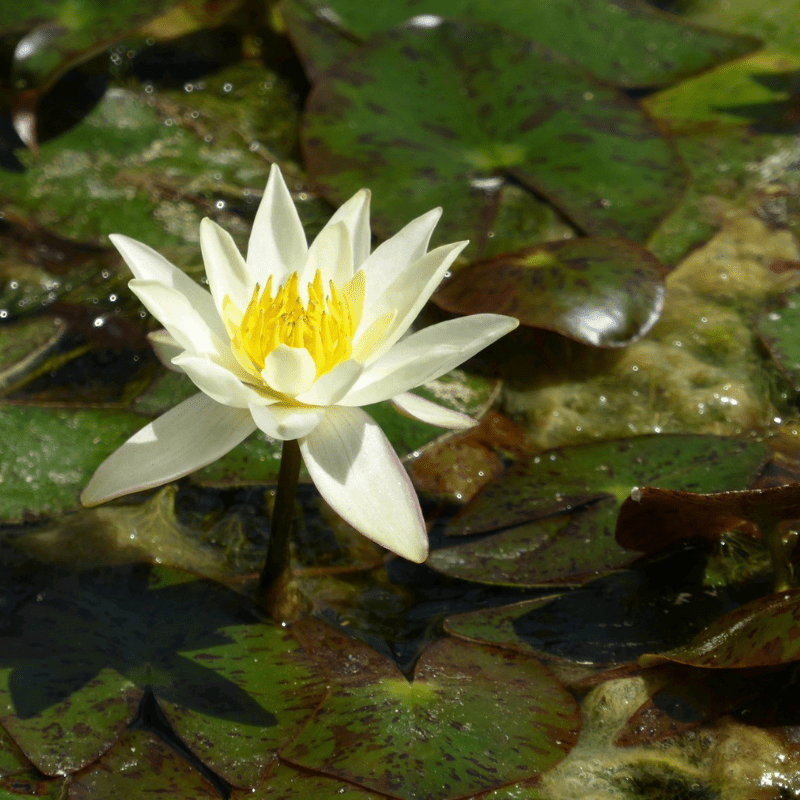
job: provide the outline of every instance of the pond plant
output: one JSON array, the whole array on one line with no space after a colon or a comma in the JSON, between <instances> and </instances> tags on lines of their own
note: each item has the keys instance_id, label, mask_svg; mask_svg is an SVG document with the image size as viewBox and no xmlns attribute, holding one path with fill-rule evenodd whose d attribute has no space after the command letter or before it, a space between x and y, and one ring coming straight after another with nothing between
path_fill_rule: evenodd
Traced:
<instances>
[{"instance_id":1,"label":"pond plant","mask_svg":"<svg viewBox=\"0 0 800 800\"><path fill-rule=\"evenodd\" d=\"M409 0L367 4L363 0L31 2L1 14L3 124L0 128L0 760L0 798L352 798L552 800L682 797L745 800L800 797L796 669L800 658L797 520L800 516L800 184L798 3L743 0Z\"/></svg>"}]
</instances>

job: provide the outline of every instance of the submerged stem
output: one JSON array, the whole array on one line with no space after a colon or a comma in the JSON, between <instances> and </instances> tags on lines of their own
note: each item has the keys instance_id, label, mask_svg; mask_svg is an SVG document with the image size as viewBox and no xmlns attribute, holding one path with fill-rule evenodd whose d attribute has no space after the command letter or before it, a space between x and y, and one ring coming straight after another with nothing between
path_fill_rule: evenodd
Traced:
<instances>
[{"instance_id":1,"label":"submerged stem","mask_svg":"<svg viewBox=\"0 0 800 800\"><path fill-rule=\"evenodd\" d=\"M786 591L793 587L794 579L791 556L796 540L796 535L783 536L777 519L768 517L760 521L759 527L770 554L773 566L774 578L773 592L779 592Z\"/></svg>"},{"instance_id":2,"label":"submerged stem","mask_svg":"<svg viewBox=\"0 0 800 800\"><path fill-rule=\"evenodd\" d=\"M299 594L291 573L291 534L293 526L295 501L301 462L300 448L296 440L283 441L278 482L271 520L269 544L265 562L259 578L257 593L259 603L267 610L276 622L287 622L297 618L300 604Z\"/></svg>"}]
</instances>

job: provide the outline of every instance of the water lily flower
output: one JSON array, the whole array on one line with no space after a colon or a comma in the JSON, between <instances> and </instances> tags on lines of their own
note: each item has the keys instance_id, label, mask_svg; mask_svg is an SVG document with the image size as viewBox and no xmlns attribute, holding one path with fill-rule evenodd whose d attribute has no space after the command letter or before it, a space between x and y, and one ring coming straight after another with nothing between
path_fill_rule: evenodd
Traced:
<instances>
[{"instance_id":1,"label":"water lily flower","mask_svg":"<svg viewBox=\"0 0 800 800\"><path fill-rule=\"evenodd\" d=\"M80 497L88 506L180 478L218 459L258 429L275 440L297 440L309 475L328 504L357 530L397 554L419 563L427 557L427 535L418 500L403 466L379 426L360 406L388 400L404 413L438 426L461 429L474 423L469 417L419 397L409 391L441 376L517 326L517 319L486 313L443 322L403 336L467 241L426 249L441 212L440 208L420 216L370 253L369 192L362 189L335 213L310 246L280 170L273 166L253 227L245 261L230 235L208 218L200 224L200 242L210 292L146 245L118 233L110 237L135 277L128 285L165 329L150 338L163 363L187 374L200 391L144 427L101 464Z\"/></svg>"}]
</instances>

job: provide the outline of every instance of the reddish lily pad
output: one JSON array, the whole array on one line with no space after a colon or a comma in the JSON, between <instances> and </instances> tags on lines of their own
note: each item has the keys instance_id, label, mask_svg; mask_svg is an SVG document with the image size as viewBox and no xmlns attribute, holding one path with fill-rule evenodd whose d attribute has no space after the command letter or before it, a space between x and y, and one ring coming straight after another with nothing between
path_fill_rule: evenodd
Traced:
<instances>
[{"instance_id":1,"label":"reddish lily pad","mask_svg":"<svg viewBox=\"0 0 800 800\"><path fill-rule=\"evenodd\" d=\"M646 667L672 662L705 668L746 668L775 666L800 660L800 588L757 599L721 617L702 631L687 645L665 653L644 655L639 660L640 665Z\"/></svg>"},{"instance_id":2,"label":"reddish lily pad","mask_svg":"<svg viewBox=\"0 0 800 800\"><path fill-rule=\"evenodd\" d=\"M648 553L657 552L683 540L702 539L713 542L718 541L721 534L750 522L750 530L761 521L769 522L800 517L800 484L787 484L770 488L702 494L649 487L640 488L622 504L617 522L616 539L620 545Z\"/></svg>"},{"instance_id":3,"label":"reddish lily pad","mask_svg":"<svg viewBox=\"0 0 800 800\"><path fill-rule=\"evenodd\" d=\"M280 755L299 767L338 777L368 789L399 798L438 797L463 797L534 776L558 763L574 745L578 723L577 705L569 694L541 663L523 654L487 648L452 639L439 640L422 653L411 683L385 658L337 632L314 623L297 632L307 648L324 655L332 689L313 722Z\"/></svg>"},{"instance_id":4,"label":"reddish lily pad","mask_svg":"<svg viewBox=\"0 0 800 800\"><path fill-rule=\"evenodd\" d=\"M550 329L581 342L600 347L623 347L644 336L658 319L664 303L664 269L658 260L642 246L623 240L585 238L541 245L486 261L474 263L461 270L438 290L432 299L435 304L447 311L463 315L483 312L507 314L518 318L523 325Z\"/></svg>"},{"instance_id":5,"label":"reddish lily pad","mask_svg":"<svg viewBox=\"0 0 800 800\"><path fill-rule=\"evenodd\" d=\"M232 785L252 787L273 763L275 749L292 738L313 712L325 691L320 676L284 630L260 621L248 601L223 587L174 569L139 567L87 571L46 586L16 611L3 635L0 662L0 721L26 756L45 775L62 775L85 767L113 746L128 725L146 688L153 692L185 743Z\"/></svg>"},{"instance_id":6,"label":"reddish lily pad","mask_svg":"<svg viewBox=\"0 0 800 800\"><path fill-rule=\"evenodd\" d=\"M484 24L426 17L374 38L327 72L313 88L307 103L302 139L310 177L338 204L365 185L374 189L374 228L382 234L396 229L397 219L408 219L439 204L448 210L436 232L443 241L469 236L480 245L489 233L506 172L547 199L583 231L644 241L663 217L675 207L688 181L684 166L667 140L637 105L567 61L528 40Z\"/></svg>"},{"instance_id":7,"label":"reddish lily pad","mask_svg":"<svg viewBox=\"0 0 800 800\"><path fill-rule=\"evenodd\" d=\"M721 61L747 53L758 45L758 39L746 36L738 36L693 26L678 18L661 12L638 0L544 0L522 3L498 3L491 0L432 0L422 7L414 0L369 5L357 0L313 0L309 3L291 2L283 4L282 12L294 42L314 78L350 50L352 46L420 14L469 18L501 26L557 50L609 82L621 86L657 86L666 84L708 68Z\"/></svg>"}]
</instances>

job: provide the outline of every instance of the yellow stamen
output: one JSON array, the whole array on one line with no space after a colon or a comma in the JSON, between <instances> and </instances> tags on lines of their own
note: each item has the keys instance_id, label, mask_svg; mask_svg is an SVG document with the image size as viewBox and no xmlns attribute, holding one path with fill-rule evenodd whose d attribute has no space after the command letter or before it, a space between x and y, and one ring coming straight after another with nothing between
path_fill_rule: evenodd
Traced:
<instances>
[{"instance_id":1,"label":"yellow stamen","mask_svg":"<svg viewBox=\"0 0 800 800\"><path fill-rule=\"evenodd\" d=\"M362 273L357 273L345 287L339 288L330 280L327 297L320 272L317 271L312 282L307 285L307 301L300 295L298 273L293 273L272 298L272 277L262 291L257 284L244 315L227 296L223 303L223 318L229 334L234 355L241 366L258 380L266 359L281 343L296 348L305 348L314 360L319 378L338 364L352 357L352 341L361 320L365 290L365 279Z\"/></svg>"}]
</instances>

